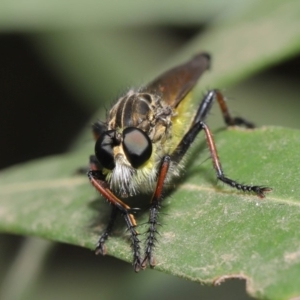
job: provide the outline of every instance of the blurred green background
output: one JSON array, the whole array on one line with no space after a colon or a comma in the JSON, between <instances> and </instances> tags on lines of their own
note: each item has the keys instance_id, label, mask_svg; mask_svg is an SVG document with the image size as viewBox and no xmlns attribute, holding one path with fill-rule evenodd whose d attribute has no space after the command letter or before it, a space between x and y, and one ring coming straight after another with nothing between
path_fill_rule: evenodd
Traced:
<instances>
[{"instance_id":1,"label":"blurred green background","mask_svg":"<svg viewBox=\"0 0 300 300\"><path fill-rule=\"evenodd\" d=\"M125 1L121 2L91 1L13 1L5 0L0 3L0 168L4 168L36 158L65 152L70 149L80 134L87 131L92 120L105 117L105 109L123 92L130 87L143 84L174 63L183 62L199 51L209 51L213 58L211 71L200 82L196 99L208 88L221 88L228 97L229 106L235 115L245 116L259 125L272 125L299 128L300 94L299 76L300 58L300 7L297 1L204 1ZM245 281L233 280L216 287L206 287L150 269L135 275L130 265L110 257L95 257L93 253L85 249L2 234L0 238L0 288L14 286L16 294L8 290L6 299L123 299L182 299L186 297L204 299L249 299L245 291ZM214 108L207 123L213 128L224 126L218 108ZM87 162L77 162L79 167ZM19 298L18 290L23 292Z\"/></svg>"}]
</instances>

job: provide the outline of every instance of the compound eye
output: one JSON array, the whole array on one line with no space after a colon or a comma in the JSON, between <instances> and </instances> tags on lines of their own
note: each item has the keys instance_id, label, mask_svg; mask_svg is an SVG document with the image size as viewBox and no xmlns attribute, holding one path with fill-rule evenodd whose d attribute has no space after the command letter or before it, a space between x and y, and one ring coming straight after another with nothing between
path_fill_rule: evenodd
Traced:
<instances>
[{"instance_id":1,"label":"compound eye","mask_svg":"<svg viewBox=\"0 0 300 300\"><path fill-rule=\"evenodd\" d=\"M115 165L114 158L113 147L116 146L115 132L114 130L110 130L101 134L97 141L96 140L95 149L95 154L98 160L104 168L111 170L114 169Z\"/></svg>"},{"instance_id":2,"label":"compound eye","mask_svg":"<svg viewBox=\"0 0 300 300\"><path fill-rule=\"evenodd\" d=\"M129 127L123 130L123 149L126 156L129 162L131 163L132 167L137 168L146 162L150 157L152 153L152 143L150 139L146 133L139 129L134 127Z\"/></svg>"}]
</instances>

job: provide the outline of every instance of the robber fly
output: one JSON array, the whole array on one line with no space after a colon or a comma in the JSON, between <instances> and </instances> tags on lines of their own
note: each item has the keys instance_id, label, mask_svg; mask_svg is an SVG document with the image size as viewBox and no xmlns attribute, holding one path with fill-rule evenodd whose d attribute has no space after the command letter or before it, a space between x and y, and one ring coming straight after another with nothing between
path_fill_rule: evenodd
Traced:
<instances>
[{"instance_id":1,"label":"robber fly","mask_svg":"<svg viewBox=\"0 0 300 300\"><path fill-rule=\"evenodd\" d=\"M124 96L120 97L108 113L106 122L96 122L93 126L93 132L96 139L95 150L95 155L90 157L90 169L88 176L92 184L99 192L112 206L111 218L104 232L100 237L96 247L96 254L106 255L105 242L112 230L117 214L121 214L125 220L131 239L133 254L133 267L136 272L145 268L148 263L153 268L156 263L153 253L156 240L158 217L164 186L168 184L174 176L179 176L183 164L182 159L200 131L204 132L217 178L226 184L241 191L253 192L262 198L271 189L264 186L255 186L242 184L225 176L220 163L212 134L205 121L214 101L218 102L225 122L228 126L235 125L241 125L247 128L254 128L253 124L244 119L231 116L222 93L216 89L208 91L205 95L193 117L189 111L189 105L191 101L190 92L204 71L210 67L210 56L206 53L200 53L187 62L164 73L152 82L144 87L137 90L130 90ZM139 235L136 229L137 223L134 216L134 210L126 203L128 198L141 193L150 193L150 209L146 244L143 257L141 251Z\"/></svg>"}]
</instances>

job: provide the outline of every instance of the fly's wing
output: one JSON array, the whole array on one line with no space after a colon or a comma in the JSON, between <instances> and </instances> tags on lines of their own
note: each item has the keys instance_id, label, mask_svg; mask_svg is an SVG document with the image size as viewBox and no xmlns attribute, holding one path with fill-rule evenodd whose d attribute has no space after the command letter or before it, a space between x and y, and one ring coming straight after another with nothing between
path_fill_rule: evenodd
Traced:
<instances>
[{"instance_id":1,"label":"fly's wing","mask_svg":"<svg viewBox=\"0 0 300 300\"><path fill-rule=\"evenodd\" d=\"M175 108L181 101L190 91L195 85L202 73L209 68L210 64L210 55L206 53L200 53L194 57L186 63L176 67L164 73L148 85L142 91L161 95L163 100L170 106Z\"/></svg>"}]
</instances>

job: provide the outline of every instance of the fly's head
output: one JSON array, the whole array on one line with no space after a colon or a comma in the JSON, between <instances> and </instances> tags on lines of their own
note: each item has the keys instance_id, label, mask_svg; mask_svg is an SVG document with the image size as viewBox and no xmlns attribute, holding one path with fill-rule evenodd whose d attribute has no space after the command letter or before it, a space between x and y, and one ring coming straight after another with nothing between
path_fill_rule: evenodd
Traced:
<instances>
[{"instance_id":1,"label":"fly's head","mask_svg":"<svg viewBox=\"0 0 300 300\"><path fill-rule=\"evenodd\" d=\"M106 169L109 176L108 180L112 189L116 191L124 197L134 194L136 194L136 188L134 184L134 177L136 174L138 169L149 160L152 154L152 142L147 134L139 128L133 127L128 127L121 131L113 130L104 131L97 140L95 146L95 154L97 159L104 169Z\"/></svg>"},{"instance_id":2,"label":"fly's head","mask_svg":"<svg viewBox=\"0 0 300 300\"><path fill-rule=\"evenodd\" d=\"M138 168L146 162L150 157L152 153L152 142L146 133L140 129L135 127L127 127L121 132L114 130L108 130L102 133L98 139L95 146L95 153L98 160L105 169L112 170L116 167L116 164L120 164L125 165L134 169Z\"/></svg>"},{"instance_id":3,"label":"fly's head","mask_svg":"<svg viewBox=\"0 0 300 300\"><path fill-rule=\"evenodd\" d=\"M149 180L149 176L154 178L156 176L155 169L159 163L159 158L165 153L161 153L163 146L167 140L171 138L171 119L174 113L172 108L168 105L165 105L159 96L153 93L145 92L135 92L130 90L127 94L119 99L109 112L106 126L98 137L95 146L95 154L104 171L107 175L106 178L109 183L111 189L118 194L124 197L137 194L142 190L150 189L142 186Z\"/></svg>"}]
</instances>

